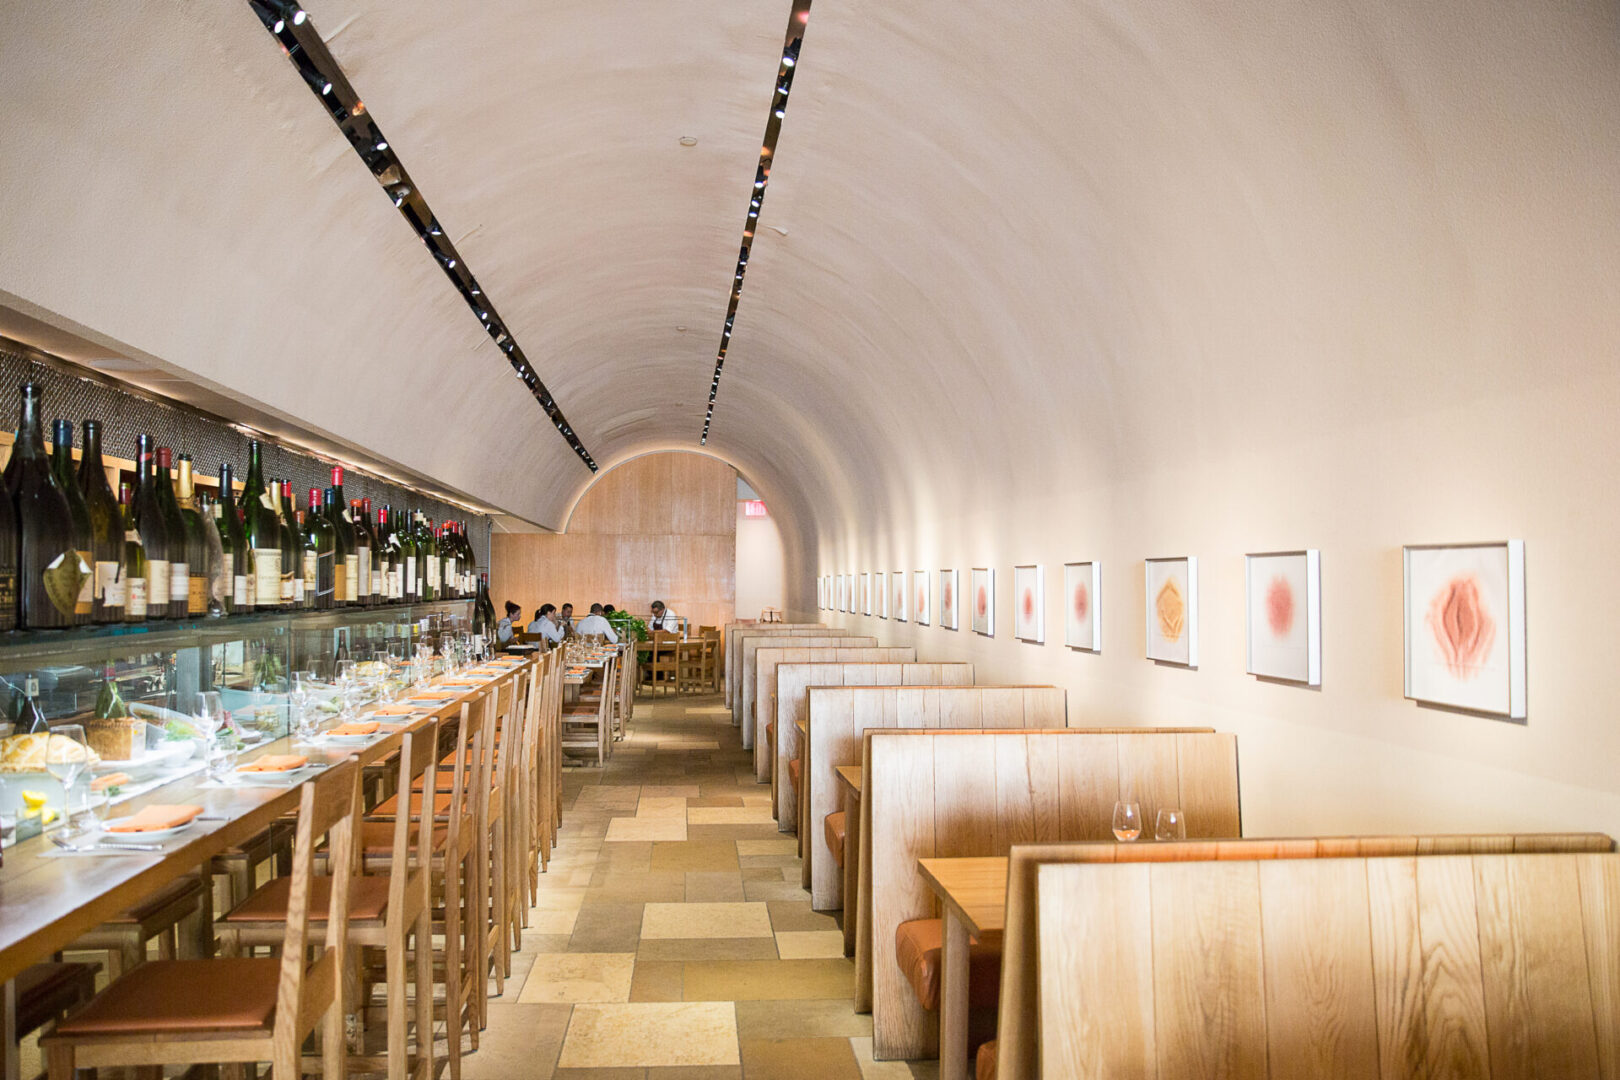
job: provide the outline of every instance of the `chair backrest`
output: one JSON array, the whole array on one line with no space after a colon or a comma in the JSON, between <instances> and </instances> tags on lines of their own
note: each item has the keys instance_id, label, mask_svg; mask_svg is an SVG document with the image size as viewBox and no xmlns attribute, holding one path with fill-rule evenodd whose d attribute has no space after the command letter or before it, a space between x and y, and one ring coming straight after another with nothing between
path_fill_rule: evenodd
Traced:
<instances>
[{"instance_id":1,"label":"chair backrest","mask_svg":"<svg viewBox=\"0 0 1620 1080\"><path fill-rule=\"evenodd\" d=\"M804 841L806 879L816 911L843 905L843 877L831 854L821 822L842 806L836 768L863 763L865 732L870 729L1012 729L1063 728L1066 717L1066 690L1056 687L937 685L925 681L930 677L953 680L971 679L971 665L870 665L847 674L862 679L877 669L892 678L897 668L910 668L916 684L815 687L807 691L810 739L802 749L801 789L783 826L795 822ZM792 787L783 781L777 790Z\"/></svg>"},{"instance_id":2,"label":"chair backrest","mask_svg":"<svg viewBox=\"0 0 1620 1080\"><path fill-rule=\"evenodd\" d=\"M851 635L840 631L816 635L790 634L791 642L779 641L770 636L751 632L742 636L740 643L741 658L740 663L741 699L734 710L734 725L742 727L744 749L751 749L754 744L758 672L757 653L764 647L835 648L875 648L878 644L876 637Z\"/></svg>"},{"instance_id":3,"label":"chair backrest","mask_svg":"<svg viewBox=\"0 0 1620 1080\"><path fill-rule=\"evenodd\" d=\"M903 663L916 661L916 649L911 646L818 646L802 645L798 642L768 642L757 649L755 656L755 714L751 722L745 719L745 732L752 732L754 736L756 779L761 782L770 780L775 762L764 733L765 728L780 719L782 691L780 669L787 664ZM778 722L776 743L780 747L783 731Z\"/></svg>"},{"instance_id":4,"label":"chair backrest","mask_svg":"<svg viewBox=\"0 0 1620 1080\"><path fill-rule=\"evenodd\" d=\"M1040 1075L1069 1078L1188 1076L1371 1080L1439 1076L1510 1080L1620 1076L1620 854L1473 855L1418 857L1042 865L1038 869Z\"/></svg>"},{"instance_id":5,"label":"chair backrest","mask_svg":"<svg viewBox=\"0 0 1620 1080\"><path fill-rule=\"evenodd\" d=\"M390 910L404 911L406 898L413 892L420 892L424 901L428 898L431 874L432 840L435 818L430 808L434 805L437 779L439 724L436 719L430 719L403 734L399 753L397 788L400 810L394 817L389 866L391 870L389 889ZM412 818L408 810L411 795L420 779L423 811L415 820L416 838L414 856L411 843Z\"/></svg>"},{"instance_id":6,"label":"chair backrest","mask_svg":"<svg viewBox=\"0 0 1620 1080\"><path fill-rule=\"evenodd\" d=\"M1013 845L1008 855L1005 928L1003 934L997 1048L998 1076L1037 1076L1039 1040L1035 1021L1038 1002L1036 874L1040 865L1074 863L1225 861L1507 853L1602 853L1615 851L1614 839L1602 834L1484 834L1476 835L1261 838L1124 844L1112 841Z\"/></svg>"},{"instance_id":7,"label":"chair backrest","mask_svg":"<svg viewBox=\"0 0 1620 1080\"><path fill-rule=\"evenodd\" d=\"M740 678L736 664L738 653L738 639L744 631L761 631L756 620L743 620L727 624L723 633L723 648L725 703L728 707L733 706L736 693L739 688ZM783 623L762 629L765 633L791 633L795 631L806 633L833 633L838 632L822 624L793 624Z\"/></svg>"},{"instance_id":8,"label":"chair backrest","mask_svg":"<svg viewBox=\"0 0 1620 1080\"><path fill-rule=\"evenodd\" d=\"M282 952L273 1043L278 1058L272 1064L277 1075L298 1076L300 1068L297 1053L304 1035L322 1014L338 1000L345 964L351 874L338 869L353 867L359 796L360 770L357 758L350 757L302 785L292 853L291 882ZM310 903L316 846L325 838L334 870L325 939L315 961L309 962ZM279 1059L290 1050L289 1060Z\"/></svg>"},{"instance_id":9,"label":"chair backrest","mask_svg":"<svg viewBox=\"0 0 1620 1080\"><path fill-rule=\"evenodd\" d=\"M626 722L631 718L634 706L634 698L638 681L636 677L626 677L626 671L634 673L636 669L636 643L630 643L621 649L616 677L618 682L618 708L621 719Z\"/></svg>"},{"instance_id":10,"label":"chair backrest","mask_svg":"<svg viewBox=\"0 0 1620 1080\"><path fill-rule=\"evenodd\" d=\"M934 916L934 898L917 869L919 858L1005 855L1014 843L1048 840L1086 840L1110 837L1114 802L1121 798L1140 803L1145 822L1152 822L1158 807L1179 806L1185 811L1188 835L1208 838L1241 836L1236 738L1232 734L1138 729L1122 732L1074 729L1028 731L874 730L865 731L857 936L857 979L871 991L875 1056L914 1058L932 1052L930 1020L897 967L894 933L901 922Z\"/></svg>"}]
</instances>

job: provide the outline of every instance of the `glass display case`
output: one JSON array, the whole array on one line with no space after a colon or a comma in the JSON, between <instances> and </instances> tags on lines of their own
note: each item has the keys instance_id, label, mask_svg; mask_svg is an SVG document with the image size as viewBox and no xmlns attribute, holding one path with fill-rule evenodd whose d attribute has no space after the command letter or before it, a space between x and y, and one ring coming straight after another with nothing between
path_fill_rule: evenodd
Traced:
<instances>
[{"instance_id":1,"label":"glass display case","mask_svg":"<svg viewBox=\"0 0 1620 1080\"><path fill-rule=\"evenodd\" d=\"M42 776L40 748L21 738L37 720L27 691L48 725L81 724L96 762L85 776L115 768L136 782L172 772L176 759L196 750L189 723L203 692L216 691L232 725L243 737L256 741L286 736L293 725L288 699L289 673L307 671L324 681L334 678L340 661L405 660L424 642L437 648L441 639L470 627L472 600L456 600L364 609L271 613L0 635L0 816L60 804L63 788Z\"/></svg>"}]
</instances>

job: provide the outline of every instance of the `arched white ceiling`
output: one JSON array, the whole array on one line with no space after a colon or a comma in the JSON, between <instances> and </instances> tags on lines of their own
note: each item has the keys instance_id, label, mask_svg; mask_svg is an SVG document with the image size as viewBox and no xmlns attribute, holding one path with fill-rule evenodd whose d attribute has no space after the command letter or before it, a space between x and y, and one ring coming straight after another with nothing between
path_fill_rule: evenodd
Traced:
<instances>
[{"instance_id":1,"label":"arched white ceiling","mask_svg":"<svg viewBox=\"0 0 1620 1080\"><path fill-rule=\"evenodd\" d=\"M1371 3L859 2L824 0L813 10L731 347L711 444L824 543L841 544L872 522L965 521L976 499L1040 501L1185 458L1295 442L1350 415L1394 417L1556 374L1579 378L1614 359L1592 346L1597 300L1613 307L1619 97L1616 7L1596 0L1527 5ZM43 314L90 328L218 387L437 477L501 508L555 528L589 478L243 2L65 4L27 0L0 8L0 289ZM605 468L639 452L695 445L787 12L785 2L310 0L314 22L590 450Z\"/></svg>"}]
</instances>

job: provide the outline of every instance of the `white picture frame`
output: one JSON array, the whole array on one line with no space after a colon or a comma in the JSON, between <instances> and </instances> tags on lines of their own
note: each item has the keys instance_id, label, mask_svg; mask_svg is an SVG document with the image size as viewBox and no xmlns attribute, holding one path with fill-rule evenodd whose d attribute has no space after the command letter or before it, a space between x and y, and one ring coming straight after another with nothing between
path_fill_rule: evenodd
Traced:
<instances>
[{"instance_id":1,"label":"white picture frame","mask_svg":"<svg viewBox=\"0 0 1620 1080\"><path fill-rule=\"evenodd\" d=\"M913 595L914 621L916 625L925 626L930 625L930 574L925 570L915 570L913 574Z\"/></svg>"},{"instance_id":2,"label":"white picture frame","mask_svg":"<svg viewBox=\"0 0 1620 1080\"><path fill-rule=\"evenodd\" d=\"M995 607L995 585L993 568L972 568L970 572L971 592L971 627L973 632L988 637L994 637Z\"/></svg>"},{"instance_id":3,"label":"white picture frame","mask_svg":"<svg viewBox=\"0 0 1620 1080\"><path fill-rule=\"evenodd\" d=\"M1314 687L1321 686L1321 602L1320 553L1317 548L1293 551L1254 553L1245 555L1246 637L1246 672L1257 677Z\"/></svg>"},{"instance_id":4,"label":"white picture frame","mask_svg":"<svg viewBox=\"0 0 1620 1080\"><path fill-rule=\"evenodd\" d=\"M869 617L873 615L872 582L872 572L862 572L861 577L861 613Z\"/></svg>"},{"instance_id":5,"label":"white picture frame","mask_svg":"<svg viewBox=\"0 0 1620 1080\"><path fill-rule=\"evenodd\" d=\"M1101 563L1096 561L1065 563L1064 569L1065 645L1070 649L1095 653L1101 653Z\"/></svg>"},{"instance_id":6,"label":"white picture frame","mask_svg":"<svg viewBox=\"0 0 1620 1080\"><path fill-rule=\"evenodd\" d=\"M890 606L891 618L899 622L907 622L908 616L907 576L904 571L897 570L890 573L890 583L891 597Z\"/></svg>"},{"instance_id":7,"label":"white picture frame","mask_svg":"<svg viewBox=\"0 0 1620 1080\"><path fill-rule=\"evenodd\" d=\"M1146 657L1156 662L1196 669L1198 665L1198 586L1196 557L1184 556L1145 559L1145 579Z\"/></svg>"},{"instance_id":8,"label":"white picture frame","mask_svg":"<svg viewBox=\"0 0 1620 1080\"><path fill-rule=\"evenodd\" d=\"M1511 540L1465 544L1411 545L1403 547L1404 696L1420 703L1517 721L1527 719L1527 663L1524 541Z\"/></svg>"},{"instance_id":9,"label":"white picture frame","mask_svg":"<svg viewBox=\"0 0 1620 1080\"><path fill-rule=\"evenodd\" d=\"M1014 566L1013 588L1014 618L1013 636L1018 640L1034 644L1044 644L1044 567L1040 565Z\"/></svg>"},{"instance_id":10,"label":"white picture frame","mask_svg":"<svg viewBox=\"0 0 1620 1080\"><path fill-rule=\"evenodd\" d=\"M879 571L873 573L873 582L872 601L873 609L870 613L881 619L887 619L887 584L885 572Z\"/></svg>"},{"instance_id":11,"label":"white picture frame","mask_svg":"<svg viewBox=\"0 0 1620 1080\"><path fill-rule=\"evenodd\" d=\"M959 630L960 587L959 582L959 571L952 569L939 571L940 580L939 627L953 631Z\"/></svg>"}]
</instances>

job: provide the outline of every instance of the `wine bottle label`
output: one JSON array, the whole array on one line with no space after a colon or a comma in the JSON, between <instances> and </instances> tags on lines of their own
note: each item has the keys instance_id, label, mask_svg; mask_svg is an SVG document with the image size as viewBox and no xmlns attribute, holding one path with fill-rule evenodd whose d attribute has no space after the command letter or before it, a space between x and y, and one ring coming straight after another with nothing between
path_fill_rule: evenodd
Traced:
<instances>
[{"instance_id":1,"label":"wine bottle label","mask_svg":"<svg viewBox=\"0 0 1620 1080\"><path fill-rule=\"evenodd\" d=\"M405 562L403 587L406 595L414 597L417 593L417 563L415 555L411 555L406 558Z\"/></svg>"},{"instance_id":2,"label":"wine bottle label","mask_svg":"<svg viewBox=\"0 0 1620 1080\"><path fill-rule=\"evenodd\" d=\"M293 594L292 599L295 606L302 606L307 595L310 595L305 575L301 572L294 575L292 579Z\"/></svg>"},{"instance_id":3,"label":"wine bottle label","mask_svg":"<svg viewBox=\"0 0 1620 1080\"><path fill-rule=\"evenodd\" d=\"M95 566L94 598L99 601L105 606L110 606L110 601L106 599L110 587L117 583L121 585L119 572L121 568L121 564L117 560L111 561L98 561Z\"/></svg>"},{"instance_id":4,"label":"wine bottle label","mask_svg":"<svg viewBox=\"0 0 1620 1080\"><path fill-rule=\"evenodd\" d=\"M94 597L95 574L93 556L89 551L79 551L78 556L83 577L75 606L75 615L87 616L91 614Z\"/></svg>"},{"instance_id":5,"label":"wine bottle label","mask_svg":"<svg viewBox=\"0 0 1620 1080\"><path fill-rule=\"evenodd\" d=\"M267 509L279 515L280 511L271 495L267 491L261 494L260 499L261 504Z\"/></svg>"},{"instance_id":6,"label":"wine bottle label","mask_svg":"<svg viewBox=\"0 0 1620 1080\"><path fill-rule=\"evenodd\" d=\"M340 602L346 598L347 589L346 574L346 561L333 557L333 596L334 602Z\"/></svg>"},{"instance_id":7,"label":"wine bottle label","mask_svg":"<svg viewBox=\"0 0 1620 1080\"><path fill-rule=\"evenodd\" d=\"M101 587L100 597L103 607L107 609L123 609L127 602L127 583L119 572L121 566L117 563L102 563L97 566L109 566L113 568L103 577L97 577Z\"/></svg>"},{"instance_id":8,"label":"wine bottle label","mask_svg":"<svg viewBox=\"0 0 1620 1080\"><path fill-rule=\"evenodd\" d=\"M390 599L401 599L403 595L402 586L402 571L396 567L388 570L388 594Z\"/></svg>"},{"instance_id":9,"label":"wine bottle label","mask_svg":"<svg viewBox=\"0 0 1620 1080\"><path fill-rule=\"evenodd\" d=\"M296 600L296 591L295 575L293 571L287 570L280 575L280 593L283 604L291 603Z\"/></svg>"},{"instance_id":10,"label":"wine bottle label","mask_svg":"<svg viewBox=\"0 0 1620 1080\"><path fill-rule=\"evenodd\" d=\"M303 590L303 597L312 598L317 595L318 583L318 553L313 550L305 550L303 554L302 566Z\"/></svg>"},{"instance_id":11,"label":"wine bottle label","mask_svg":"<svg viewBox=\"0 0 1620 1080\"><path fill-rule=\"evenodd\" d=\"M148 559L147 592L147 604L160 603L166 606L170 593L171 566L167 561L158 559Z\"/></svg>"},{"instance_id":12,"label":"wine bottle label","mask_svg":"<svg viewBox=\"0 0 1620 1080\"><path fill-rule=\"evenodd\" d=\"M436 591L440 586L440 560L437 555L429 554L426 560L426 589Z\"/></svg>"},{"instance_id":13,"label":"wine bottle label","mask_svg":"<svg viewBox=\"0 0 1620 1080\"><path fill-rule=\"evenodd\" d=\"M371 592L373 596L382 597L384 596L383 572L373 565L371 576Z\"/></svg>"},{"instance_id":14,"label":"wine bottle label","mask_svg":"<svg viewBox=\"0 0 1620 1080\"><path fill-rule=\"evenodd\" d=\"M173 605L183 605L187 603L189 588L189 567L187 563L171 561L169 565L169 602ZM175 614L184 608L180 608L170 612Z\"/></svg>"},{"instance_id":15,"label":"wine bottle label","mask_svg":"<svg viewBox=\"0 0 1620 1080\"><path fill-rule=\"evenodd\" d=\"M367 547L360 547L356 554L358 575L357 588L358 598L365 599L369 597L372 591L371 549Z\"/></svg>"},{"instance_id":16,"label":"wine bottle label","mask_svg":"<svg viewBox=\"0 0 1620 1080\"><path fill-rule=\"evenodd\" d=\"M448 590L456 588L455 560L450 557L445 557L442 562L442 576L444 587Z\"/></svg>"},{"instance_id":17,"label":"wine bottle label","mask_svg":"<svg viewBox=\"0 0 1620 1080\"><path fill-rule=\"evenodd\" d=\"M253 579L247 575L233 572L232 594L233 598L233 609L240 611L247 611L253 608L252 589Z\"/></svg>"},{"instance_id":18,"label":"wine bottle label","mask_svg":"<svg viewBox=\"0 0 1620 1080\"><path fill-rule=\"evenodd\" d=\"M257 607L273 607L281 601L281 553L279 548L268 547L252 549L254 572L253 593L250 597L250 605Z\"/></svg>"},{"instance_id":19,"label":"wine bottle label","mask_svg":"<svg viewBox=\"0 0 1620 1080\"><path fill-rule=\"evenodd\" d=\"M0 612L11 612L14 621L17 604L17 578L15 574L2 574L0 578Z\"/></svg>"},{"instance_id":20,"label":"wine bottle label","mask_svg":"<svg viewBox=\"0 0 1620 1080\"><path fill-rule=\"evenodd\" d=\"M358 556L354 554L344 556L344 599L351 603L358 601Z\"/></svg>"},{"instance_id":21,"label":"wine bottle label","mask_svg":"<svg viewBox=\"0 0 1620 1080\"><path fill-rule=\"evenodd\" d=\"M138 532L133 529L128 529L125 534L125 539L126 543L139 542L140 538Z\"/></svg>"},{"instance_id":22,"label":"wine bottle label","mask_svg":"<svg viewBox=\"0 0 1620 1080\"><path fill-rule=\"evenodd\" d=\"M189 614L196 615L206 614L208 605L208 582L205 577L197 576L191 576L189 580L187 600L187 610Z\"/></svg>"},{"instance_id":23,"label":"wine bottle label","mask_svg":"<svg viewBox=\"0 0 1620 1080\"><path fill-rule=\"evenodd\" d=\"M227 588L231 588L234 580L234 553L229 552L225 552L223 556L223 579L227 584Z\"/></svg>"},{"instance_id":24,"label":"wine bottle label","mask_svg":"<svg viewBox=\"0 0 1620 1080\"><path fill-rule=\"evenodd\" d=\"M127 583L127 593L125 599L126 620L144 619L148 614L149 578L128 578ZM153 564L149 562L149 569Z\"/></svg>"}]
</instances>

